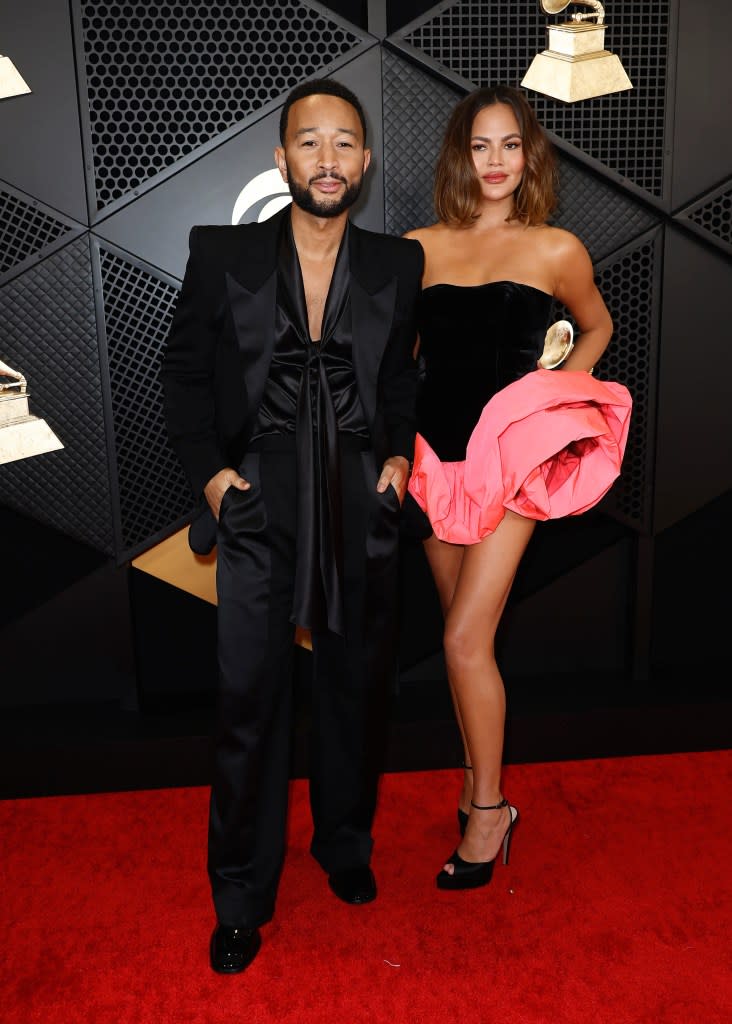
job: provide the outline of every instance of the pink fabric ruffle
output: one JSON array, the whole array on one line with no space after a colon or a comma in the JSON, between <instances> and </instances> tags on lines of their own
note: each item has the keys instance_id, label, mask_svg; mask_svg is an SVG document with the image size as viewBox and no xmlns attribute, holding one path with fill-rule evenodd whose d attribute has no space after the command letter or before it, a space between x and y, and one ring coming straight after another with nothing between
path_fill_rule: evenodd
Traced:
<instances>
[{"instance_id":1,"label":"pink fabric ruffle","mask_svg":"<svg viewBox=\"0 0 732 1024\"><path fill-rule=\"evenodd\" d=\"M441 462L423 437L417 433L413 471L408 486L411 494L429 518L437 538L457 544L475 544L495 530L508 508L526 517L539 520L580 514L599 502L619 475L627 441L632 402L628 389L619 383L601 381L586 372L537 369L497 392L485 406L469 440L464 462Z\"/></svg>"}]
</instances>

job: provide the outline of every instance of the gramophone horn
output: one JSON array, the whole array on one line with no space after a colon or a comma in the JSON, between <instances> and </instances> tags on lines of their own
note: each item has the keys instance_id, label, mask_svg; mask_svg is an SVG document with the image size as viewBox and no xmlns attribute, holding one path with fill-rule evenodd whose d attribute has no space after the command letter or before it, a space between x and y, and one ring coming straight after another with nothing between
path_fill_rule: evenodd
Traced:
<instances>
[{"instance_id":1,"label":"gramophone horn","mask_svg":"<svg viewBox=\"0 0 732 1024\"><path fill-rule=\"evenodd\" d=\"M552 15L561 13L573 0L539 0L539 4L545 13Z\"/></svg>"},{"instance_id":2,"label":"gramophone horn","mask_svg":"<svg viewBox=\"0 0 732 1024\"><path fill-rule=\"evenodd\" d=\"M539 4L544 12L551 15L558 14L573 3L592 9L592 13L586 14L577 14L573 15L571 20L577 22L583 22L597 16L598 24L604 23L604 8L600 0L565 0L539 0Z\"/></svg>"}]
</instances>

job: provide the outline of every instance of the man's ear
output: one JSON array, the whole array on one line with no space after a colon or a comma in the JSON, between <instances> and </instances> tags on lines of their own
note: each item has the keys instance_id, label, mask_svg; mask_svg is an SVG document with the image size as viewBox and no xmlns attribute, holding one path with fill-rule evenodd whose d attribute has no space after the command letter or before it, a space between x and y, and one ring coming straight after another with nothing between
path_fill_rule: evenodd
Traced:
<instances>
[{"instance_id":1,"label":"man's ear","mask_svg":"<svg viewBox=\"0 0 732 1024\"><path fill-rule=\"evenodd\" d=\"M365 173L370 163L371 159L371 150L367 148L364 151L364 163L363 172Z\"/></svg>"},{"instance_id":2,"label":"man's ear","mask_svg":"<svg viewBox=\"0 0 732 1024\"><path fill-rule=\"evenodd\" d=\"M283 147L277 146L274 151L274 159L283 180L286 184L288 183L286 162L285 157L285 152Z\"/></svg>"}]
</instances>

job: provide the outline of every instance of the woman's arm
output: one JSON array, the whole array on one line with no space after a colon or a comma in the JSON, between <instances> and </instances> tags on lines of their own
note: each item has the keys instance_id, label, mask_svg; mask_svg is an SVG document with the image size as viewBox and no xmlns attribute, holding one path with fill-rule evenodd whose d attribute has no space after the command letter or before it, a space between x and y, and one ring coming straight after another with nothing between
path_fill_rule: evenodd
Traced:
<instances>
[{"instance_id":1,"label":"woman's arm","mask_svg":"<svg viewBox=\"0 0 732 1024\"><path fill-rule=\"evenodd\" d=\"M553 260L556 266L554 296L565 305L577 323L580 334L577 343L561 369L580 371L590 371L599 361L610 341L613 331L612 319L594 280L594 271L588 252L578 238L569 232L556 228L552 238Z\"/></svg>"}]
</instances>

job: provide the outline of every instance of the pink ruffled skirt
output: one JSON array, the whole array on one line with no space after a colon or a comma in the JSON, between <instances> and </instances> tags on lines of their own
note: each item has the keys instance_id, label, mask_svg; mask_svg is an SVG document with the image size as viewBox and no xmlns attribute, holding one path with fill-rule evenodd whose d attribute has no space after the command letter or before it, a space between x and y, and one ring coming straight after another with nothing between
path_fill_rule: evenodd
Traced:
<instances>
[{"instance_id":1,"label":"pink ruffled skirt","mask_svg":"<svg viewBox=\"0 0 732 1024\"><path fill-rule=\"evenodd\" d=\"M469 440L464 462L441 462L423 437L417 433L413 471L407 488L427 516L438 539L458 544L475 544L494 531L508 509L531 519L542 520L580 514L598 503L619 475L627 441L632 401L629 391L620 383L600 381L586 372L536 369L495 394L485 406Z\"/></svg>"}]
</instances>

